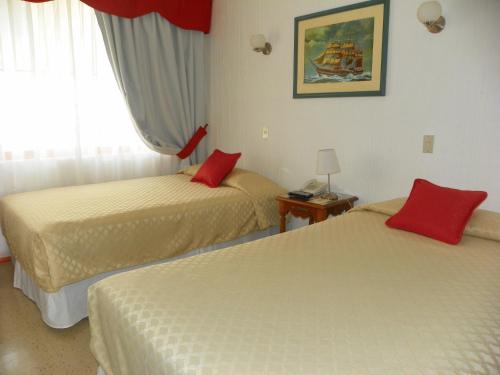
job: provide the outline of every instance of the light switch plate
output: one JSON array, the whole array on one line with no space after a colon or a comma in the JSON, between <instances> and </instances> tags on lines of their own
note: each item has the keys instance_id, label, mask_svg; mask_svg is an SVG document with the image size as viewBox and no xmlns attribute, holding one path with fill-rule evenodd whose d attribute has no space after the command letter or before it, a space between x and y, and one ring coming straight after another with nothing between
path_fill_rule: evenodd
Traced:
<instances>
[{"instance_id":1,"label":"light switch plate","mask_svg":"<svg viewBox=\"0 0 500 375\"><path fill-rule=\"evenodd\" d=\"M262 127L261 131L262 133L262 138L265 139L269 138L269 128L267 127Z\"/></svg>"},{"instance_id":2,"label":"light switch plate","mask_svg":"<svg viewBox=\"0 0 500 375\"><path fill-rule=\"evenodd\" d=\"M422 152L425 153L433 153L434 145L434 135L424 135L423 140L423 147Z\"/></svg>"}]
</instances>

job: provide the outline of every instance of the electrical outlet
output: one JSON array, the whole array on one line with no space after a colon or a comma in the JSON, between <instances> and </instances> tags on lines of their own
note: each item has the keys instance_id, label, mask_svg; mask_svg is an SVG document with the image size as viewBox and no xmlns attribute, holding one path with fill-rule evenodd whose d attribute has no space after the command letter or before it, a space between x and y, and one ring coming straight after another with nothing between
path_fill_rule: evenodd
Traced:
<instances>
[{"instance_id":1,"label":"electrical outlet","mask_svg":"<svg viewBox=\"0 0 500 375\"><path fill-rule=\"evenodd\" d=\"M268 139L269 137L269 128L267 127L262 127L261 131L262 135L263 140L264 139Z\"/></svg>"},{"instance_id":2,"label":"electrical outlet","mask_svg":"<svg viewBox=\"0 0 500 375\"><path fill-rule=\"evenodd\" d=\"M423 148L422 152L425 153L433 153L434 145L434 135L424 135L423 140Z\"/></svg>"}]
</instances>

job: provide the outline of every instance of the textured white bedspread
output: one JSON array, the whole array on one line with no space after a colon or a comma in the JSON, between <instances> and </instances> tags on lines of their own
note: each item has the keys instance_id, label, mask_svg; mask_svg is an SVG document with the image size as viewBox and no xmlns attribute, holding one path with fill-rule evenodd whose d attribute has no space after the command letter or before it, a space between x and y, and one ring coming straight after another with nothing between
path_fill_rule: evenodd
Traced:
<instances>
[{"instance_id":1,"label":"textured white bedspread","mask_svg":"<svg viewBox=\"0 0 500 375\"><path fill-rule=\"evenodd\" d=\"M92 286L89 297L91 332L91 349L107 375L264 375L303 375L500 374L500 241L466 235L457 247L411 233L390 229L384 225L388 204L380 204L305 228L228 249L111 277Z\"/></svg>"}]
</instances>

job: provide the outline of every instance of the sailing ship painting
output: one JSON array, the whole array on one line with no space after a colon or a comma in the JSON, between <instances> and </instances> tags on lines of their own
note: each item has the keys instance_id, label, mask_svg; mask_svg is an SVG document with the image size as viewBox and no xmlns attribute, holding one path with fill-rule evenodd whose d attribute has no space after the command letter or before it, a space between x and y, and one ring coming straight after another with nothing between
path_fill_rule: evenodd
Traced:
<instances>
[{"instance_id":1,"label":"sailing ship painting","mask_svg":"<svg viewBox=\"0 0 500 375\"><path fill-rule=\"evenodd\" d=\"M355 81L370 81L372 77L372 65L374 25L374 18L367 18L309 29L305 31L304 68L304 83L344 82Z\"/></svg>"},{"instance_id":2,"label":"sailing ship painting","mask_svg":"<svg viewBox=\"0 0 500 375\"><path fill-rule=\"evenodd\" d=\"M387 65L387 43L389 35L389 14L390 0L370 0L295 17L294 28L293 98L357 97L366 96L385 96Z\"/></svg>"}]
</instances>

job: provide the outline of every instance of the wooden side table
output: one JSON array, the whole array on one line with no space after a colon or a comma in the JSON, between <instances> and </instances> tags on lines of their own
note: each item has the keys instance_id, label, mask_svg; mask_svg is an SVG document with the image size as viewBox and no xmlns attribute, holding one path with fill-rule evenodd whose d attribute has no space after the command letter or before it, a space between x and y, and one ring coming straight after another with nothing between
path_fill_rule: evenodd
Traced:
<instances>
[{"instance_id":1,"label":"wooden side table","mask_svg":"<svg viewBox=\"0 0 500 375\"><path fill-rule=\"evenodd\" d=\"M309 201L305 201L288 197L288 195L280 196L276 198L279 206L280 220L280 233L285 232L286 230L286 215L289 213L296 217L304 218L309 218L309 223L310 225L327 219L329 215L338 215L348 211L354 206L354 202L358 200L358 197L349 195L343 195L339 194L339 199L334 201L330 201L324 204L320 204Z\"/></svg>"}]
</instances>

